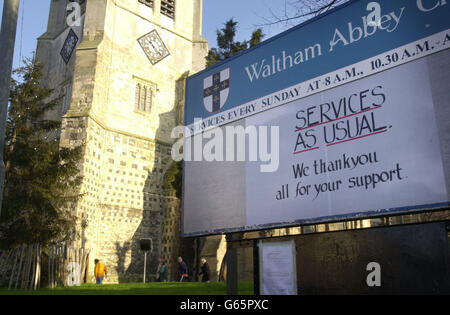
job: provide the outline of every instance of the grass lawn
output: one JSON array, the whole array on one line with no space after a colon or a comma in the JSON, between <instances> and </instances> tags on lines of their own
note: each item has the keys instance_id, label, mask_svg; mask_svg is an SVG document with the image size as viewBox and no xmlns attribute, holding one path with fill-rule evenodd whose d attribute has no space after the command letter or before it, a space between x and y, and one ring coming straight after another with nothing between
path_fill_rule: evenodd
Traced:
<instances>
[{"instance_id":1,"label":"grass lawn","mask_svg":"<svg viewBox=\"0 0 450 315\"><path fill-rule=\"evenodd\" d=\"M208 283L192 282L182 283L176 282L158 283L154 282L152 283L131 283L98 285L94 284L84 284L78 287L73 287L49 289L45 288L37 291L8 291L7 288L0 288L0 295L226 295L226 284L223 282ZM243 282L239 284L239 294L244 295L253 295L253 283Z\"/></svg>"}]
</instances>

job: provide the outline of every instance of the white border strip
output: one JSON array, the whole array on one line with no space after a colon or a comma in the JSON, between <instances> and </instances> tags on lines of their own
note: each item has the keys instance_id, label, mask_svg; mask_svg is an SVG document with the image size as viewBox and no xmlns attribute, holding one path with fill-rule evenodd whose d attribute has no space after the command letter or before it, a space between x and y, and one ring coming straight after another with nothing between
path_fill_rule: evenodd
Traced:
<instances>
[{"instance_id":1,"label":"white border strip","mask_svg":"<svg viewBox=\"0 0 450 315\"><path fill-rule=\"evenodd\" d=\"M441 32L386 52L354 64L281 90L238 106L210 117L195 122L187 126L191 130L190 134L186 134L183 136L188 137L250 116L297 100L336 87L392 68L435 53L450 48L450 29ZM277 97L280 99L269 106L264 105L263 101Z\"/></svg>"}]
</instances>

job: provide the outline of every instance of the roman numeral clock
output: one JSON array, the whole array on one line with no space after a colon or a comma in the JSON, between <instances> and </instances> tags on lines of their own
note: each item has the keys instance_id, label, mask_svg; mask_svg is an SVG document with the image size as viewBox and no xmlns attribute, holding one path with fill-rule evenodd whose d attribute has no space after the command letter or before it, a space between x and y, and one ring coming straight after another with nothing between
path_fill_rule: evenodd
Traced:
<instances>
[{"instance_id":1,"label":"roman numeral clock","mask_svg":"<svg viewBox=\"0 0 450 315\"><path fill-rule=\"evenodd\" d=\"M151 63L154 65L170 55L170 54L167 48L159 35L156 30L152 30L151 32L145 35L138 39L138 41Z\"/></svg>"},{"instance_id":2,"label":"roman numeral clock","mask_svg":"<svg viewBox=\"0 0 450 315\"><path fill-rule=\"evenodd\" d=\"M68 64L69 61L75 49L79 39L75 32L71 29L70 29L62 48L60 52L60 54L66 64Z\"/></svg>"}]
</instances>

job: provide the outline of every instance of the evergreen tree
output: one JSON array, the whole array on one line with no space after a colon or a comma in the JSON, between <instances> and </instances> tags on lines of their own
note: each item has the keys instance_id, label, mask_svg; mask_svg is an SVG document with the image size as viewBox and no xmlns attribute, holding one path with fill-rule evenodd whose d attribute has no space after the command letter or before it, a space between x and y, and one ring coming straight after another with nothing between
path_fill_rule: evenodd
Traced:
<instances>
[{"instance_id":1,"label":"evergreen tree","mask_svg":"<svg viewBox=\"0 0 450 315\"><path fill-rule=\"evenodd\" d=\"M210 49L206 58L207 65L205 66L209 67L213 65L234 55L239 52L259 44L264 36L261 29L258 29L253 32L250 40L242 42L236 41L235 40L237 22L231 19L226 22L224 26L221 30L217 30L217 44L218 48L214 48Z\"/></svg>"},{"instance_id":2,"label":"evergreen tree","mask_svg":"<svg viewBox=\"0 0 450 315\"><path fill-rule=\"evenodd\" d=\"M59 147L59 130L62 124L58 121L45 119L45 114L61 104L61 97L52 99L52 90L43 87L40 81L42 77L42 66L30 60L26 60L25 65L13 72L18 79L12 79L4 148L5 176L0 232L0 245L4 248L22 244L40 243L45 244L53 242L67 241L74 238L75 217L71 209L78 198L78 188L81 182L77 163L81 157L82 147L74 149L63 148Z\"/></svg>"}]
</instances>

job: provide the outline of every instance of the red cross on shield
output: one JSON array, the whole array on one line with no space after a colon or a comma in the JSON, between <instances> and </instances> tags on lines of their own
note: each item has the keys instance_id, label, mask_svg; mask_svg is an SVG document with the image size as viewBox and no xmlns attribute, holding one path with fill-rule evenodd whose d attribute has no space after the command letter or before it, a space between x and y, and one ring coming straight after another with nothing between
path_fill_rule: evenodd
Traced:
<instances>
[{"instance_id":1,"label":"red cross on shield","mask_svg":"<svg viewBox=\"0 0 450 315\"><path fill-rule=\"evenodd\" d=\"M228 98L230 90L230 68L227 68L208 77L204 79L203 90L203 103L206 110L210 113L214 113L220 111L224 106Z\"/></svg>"}]
</instances>

